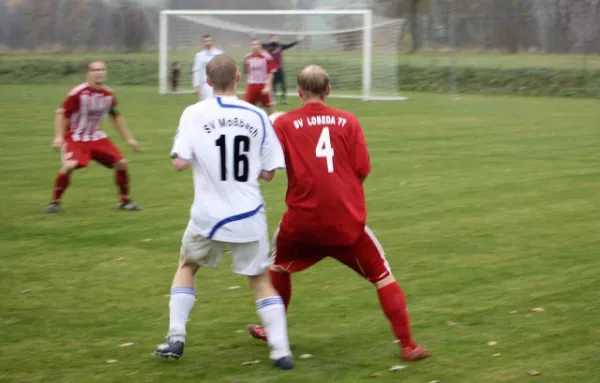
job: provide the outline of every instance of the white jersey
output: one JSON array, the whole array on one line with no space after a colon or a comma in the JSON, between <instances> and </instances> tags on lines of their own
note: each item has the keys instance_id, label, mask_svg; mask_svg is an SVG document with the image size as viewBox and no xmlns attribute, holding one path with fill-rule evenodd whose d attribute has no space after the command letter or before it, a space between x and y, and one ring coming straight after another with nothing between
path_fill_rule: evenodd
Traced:
<instances>
[{"instance_id":1,"label":"white jersey","mask_svg":"<svg viewBox=\"0 0 600 383\"><path fill-rule=\"evenodd\" d=\"M193 85L195 88L206 84L206 66L214 56L225 53L221 50L213 47L209 50L205 49L195 54L193 70Z\"/></svg>"},{"instance_id":2,"label":"white jersey","mask_svg":"<svg viewBox=\"0 0 600 383\"><path fill-rule=\"evenodd\" d=\"M218 96L187 107L182 115L171 154L192 162L195 193L194 200L191 210L191 219L197 231L207 238L225 242L243 243L256 241L264 237L267 231L264 203L259 184L259 176L262 170L269 171L285 167L283 152L270 120L264 111L234 96Z\"/></svg>"}]
</instances>

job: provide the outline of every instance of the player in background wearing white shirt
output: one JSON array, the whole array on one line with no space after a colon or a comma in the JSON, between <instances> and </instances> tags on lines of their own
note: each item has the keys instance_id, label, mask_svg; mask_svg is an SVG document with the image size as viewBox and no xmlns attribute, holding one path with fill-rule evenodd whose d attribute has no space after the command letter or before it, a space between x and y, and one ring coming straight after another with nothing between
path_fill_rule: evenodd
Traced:
<instances>
[{"instance_id":1,"label":"player in background wearing white shirt","mask_svg":"<svg viewBox=\"0 0 600 383\"><path fill-rule=\"evenodd\" d=\"M193 85L201 101L208 99L213 97L213 88L207 83L206 68L211 59L217 55L225 53L223 51L213 46L213 39L211 35L207 34L203 36L203 43L204 49L196 54L195 56L193 68Z\"/></svg>"},{"instance_id":2,"label":"player in background wearing white shirt","mask_svg":"<svg viewBox=\"0 0 600 383\"><path fill-rule=\"evenodd\" d=\"M225 55L217 55L207 66L208 83L215 89L215 97L188 107L182 114L172 151L173 165L179 171L192 166L195 191L190 220L182 240L180 263L173 280L170 303L170 323L166 341L155 349L156 356L177 359L182 357L186 334L186 323L195 300L195 275L199 267L216 267L219 263L224 245L229 247L233 260L233 272L247 276L256 296L256 308L268 335L270 358L276 366L283 370L294 369L287 333L286 313L282 299L271 284L268 269L271 263L264 200L260 191L259 178L272 181L276 169L285 167L283 152L270 120L264 111L237 98L235 88L241 77L234 59Z\"/></svg>"}]
</instances>

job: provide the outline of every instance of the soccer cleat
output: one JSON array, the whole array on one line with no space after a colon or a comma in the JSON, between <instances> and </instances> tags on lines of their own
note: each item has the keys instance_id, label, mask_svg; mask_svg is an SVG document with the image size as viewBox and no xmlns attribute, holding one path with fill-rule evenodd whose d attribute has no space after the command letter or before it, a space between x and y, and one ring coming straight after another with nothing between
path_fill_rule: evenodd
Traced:
<instances>
[{"instance_id":1,"label":"soccer cleat","mask_svg":"<svg viewBox=\"0 0 600 383\"><path fill-rule=\"evenodd\" d=\"M154 355L166 359L172 359L176 360L182 357L184 349L184 342L173 340L167 337L164 343L157 346L154 351Z\"/></svg>"},{"instance_id":2,"label":"soccer cleat","mask_svg":"<svg viewBox=\"0 0 600 383\"><path fill-rule=\"evenodd\" d=\"M267 342L267 337L265 328L262 326L253 324L249 324L247 328L249 333L253 338Z\"/></svg>"},{"instance_id":3,"label":"soccer cleat","mask_svg":"<svg viewBox=\"0 0 600 383\"><path fill-rule=\"evenodd\" d=\"M119 204L118 207L118 209L122 210L135 211L140 211L141 209L139 205L138 205L133 201L127 201L129 202Z\"/></svg>"},{"instance_id":4,"label":"soccer cleat","mask_svg":"<svg viewBox=\"0 0 600 383\"><path fill-rule=\"evenodd\" d=\"M46 210L46 213L51 214L60 212L60 204L55 202L49 204Z\"/></svg>"},{"instance_id":5,"label":"soccer cleat","mask_svg":"<svg viewBox=\"0 0 600 383\"><path fill-rule=\"evenodd\" d=\"M431 356L431 354L423 348L418 345L414 347L406 347L402 348L402 359L405 361L417 361L425 359Z\"/></svg>"},{"instance_id":6,"label":"soccer cleat","mask_svg":"<svg viewBox=\"0 0 600 383\"><path fill-rule=\"evenodd\" d=\"M286 356L273 361L273 364L281 370L291 370L295 368L295 365L293 361L291 356Z\"/></svg>"}]
</instances>

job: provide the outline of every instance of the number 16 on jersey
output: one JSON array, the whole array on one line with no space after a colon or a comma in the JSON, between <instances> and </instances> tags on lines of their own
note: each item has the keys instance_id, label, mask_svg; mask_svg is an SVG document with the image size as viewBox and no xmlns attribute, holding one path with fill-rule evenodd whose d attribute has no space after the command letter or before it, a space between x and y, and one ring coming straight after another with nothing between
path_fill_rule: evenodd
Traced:
<instances>
[{"instance_id":1,"label":"number 16 on jersey","mask_svg":"<svg viewBox=\"0 0 600 383\"><path fill-rule=\"evenodd\" d=\"M316 147L315 152L316 157L321 158L326 158L327 169L328 173L334 173L334 162L333 164L334 151L331 145L331 141L330 136L329 127L324 127L321 133Z\"/></svg>"}]
</instances>

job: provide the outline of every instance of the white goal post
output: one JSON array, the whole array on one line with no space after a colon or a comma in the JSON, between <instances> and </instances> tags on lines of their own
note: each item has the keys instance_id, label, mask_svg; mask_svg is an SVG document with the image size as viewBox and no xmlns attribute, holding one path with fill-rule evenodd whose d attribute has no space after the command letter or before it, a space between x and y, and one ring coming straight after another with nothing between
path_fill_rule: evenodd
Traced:
<instances>
[{"instance_id":1,"label":"white goal post","mask_svg":"<svg viewBox=\"0 0 600 383\"><path fill-rule=\"evenodd\" d=\"M283 55L285 77L287 84L287 94L295 96L296 72L307 64L322 65L329 73L333 89L331 97L355 98L365 100L406 100L398 94L399 40L405 20L374 17L372 10L354 9L318 9L314 10L165 10L160 12L159 27L159 94L188 93L193 92L191 69L195 53L202 50L202 35L212 35L215 46L241 62L250 49L250 41L257 38L266 44L270 35L279 35L283 44L301 40L297 45L285 51ZM178 87L171 90L171 67L175 61L179 63L181 76Z\"/></svg>"}]
</instances>

